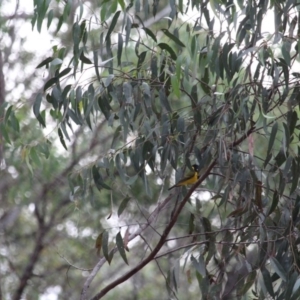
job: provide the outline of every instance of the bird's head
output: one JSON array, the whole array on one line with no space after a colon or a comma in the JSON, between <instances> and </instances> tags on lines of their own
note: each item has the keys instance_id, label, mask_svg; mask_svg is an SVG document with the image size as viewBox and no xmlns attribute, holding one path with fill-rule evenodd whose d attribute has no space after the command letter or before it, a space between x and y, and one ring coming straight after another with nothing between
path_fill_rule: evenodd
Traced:
<instances>
[{"instance_id":1,"label":"bird's head","mask_svg":"<svg viewBox=\"0 0 300 300\"><path fill-rule=\"evenodd\" d=\"M193 164L192 167L195 172L199 172L199 165L195 164Z\"/></svg>"}]
</instances>

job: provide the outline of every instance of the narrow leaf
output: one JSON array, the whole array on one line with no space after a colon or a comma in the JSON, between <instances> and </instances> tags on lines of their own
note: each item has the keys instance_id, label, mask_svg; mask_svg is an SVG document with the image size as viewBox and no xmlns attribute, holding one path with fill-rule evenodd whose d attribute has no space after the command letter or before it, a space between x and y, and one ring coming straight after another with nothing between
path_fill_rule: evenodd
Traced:
<instances>
[{"instance_id":1,"label":"narrow leaf","mask_svg":"<svg viewBox=\"0 0 300 300\"><path fill-rule=\"evenodd\" d=\"M182 42L174 35L166 29L162 29L160 30L164 32L163 33L177 44L182 47L185 47L185 44Z\"/></svg>"},{"instance_id":2,"label":"narrow leaf","mask_svg":"<svg viewBox=\"0 0 300 300\"><path fill-rule=\"evenodd\" d=\"M57 82L57 78L55 77L54 77L50 79L45 83L44 87L44 91L45 91L50 87Z\"/></svg>"},{"instance_id":3,"label":"narrow leaf","mask_svg":"<svg viewBox=\"0 0 300 300\"><path fill-rule=\"evenodd\" d=\"M132 85L130 83L126 82L124 82L123 85L123 92L126 100L126 104L131 104L133 102L132 91Z\"/></svg>"},{"instance_id":4,"label":"narrow leaf","mask_svg":"<svg viewBox=\"0 0 300 300\"><path fill-rule=\"evenodd\" d=\"M121 33L119 33L118 36L118 41L117 56L118 66L122 65L121 64L121 60L123 48L123 38Z\"/></svg>"},{"instance_id":5,"label":"narrow leaf","mask_svg":"<svg viewBox=\"0 0 300 300\"><path fill-rule=\"evenodd\" d=\"M42 100L42 94L40 93L38 93L35 101L33 107L33 111L35 116L42 126L46 127L45 122L41 114L40 113L40 108Z\"/></svg>"},{"instance_id":6,"label":"narrow leaf","mask_svg":"<svg viewBox=\"0 0 300 300\"><path fill-rule=\"evenodd\" d=\"M255 204L259 207L257 208L261 211L263 210L262 199L262 183L261 181L257 181L256 183L255 198Z\"/></svg>"},{"instance_id":7,"label":"narrow leaf","mask_svg":"<svg viewBox=\"0 0 300 300\"><path fill-rule=\"evenodd\" d=\"M128 265L128 263L125 250L123 240L120 232L119 232L116 237L116 244L119 252L125 263Z\"/></svg>"},{"instance_id":8,"label":"narrow leaf","mask_svg":"<svg viewBox=\"0 0 300 300\"><path fill-rule=\"evenodd\" d=\"M109 254L108 246L109 238L109 233L106 231L104 231L102 235L102 248L104 257L105 257L109 264L110 264L111 260Z\"/></svg>"},{"instance_id":9,"label":"narrow leaf","mask_svg":"<svg viewBox=\"0 0 300 300\"><path fill-rule=\"evenodd\" d=\"M103 187L104 188L110 190L112 189L107 185L105 184L101 175L97 167L97 166L94 165L92 168L92 173L95 184L99 191L101 191Z\"/></svg>"},{"instance_id":10,"label":"narrow leaf","mask_svg":"<svg viewBox=\"0 0 300 300\"><path fill-rule=\"evenodd\" d=\"M164 88L161 88L159 92L159 98L163 107L165 107L165 109L169 112L173 111L172 110L167 97L165 93L165 92Z\"/></svg>"},{"instance_id":11,"label":"narrow leaf","mask_svg":"<svg viewBox=\"0 0 300 300\"><path fill-rule=\"evenodd\" d=\"M115 27L118 20L119 16L121 12L122 11L117 11L114 16L112 20L111 24L109 28L106 36L105 41L107 41Z\"/></svg>"},{"instance_id":12,"label":"narrow leaf","mask_svg":"<svg viewBox=\"0 0 300 300\"><path fill-rule=\"evenodd\" d=\"M118 0L118 2L124 12L125 9L125 4L124 0Z\"/></svg>"},{"instance_id":13,"label":"narrow leaf","mask_svg":"<svg viewBox=\"0 0 300 300\"><path fill-rule=\"evenodd\" d=\"M99 255L102 248L102 244L103 232L101 232L98 236L95 243L95 247L97 250L97 255Z\"/></svg>"},{"instance_id":14,"label":"narrow leaf","mask_svg":"<svg viewBox=\"0 0 300 300\"><path fill-rule=\"evenodd\" d=\"M180 92L179 83L177 79L177 77L178 76L175 75L171 76L171 82L173 89L175 95L179 98L180 98Z\"/></svg>"},{"instance_id":15,"label":"narrow leaf","mask_svg":"<svg viewBox=\"0 0 300 300\"><path fill-rule=\"evenodd\" d=\"M278 261L275 257L270 257L270 262L275 272L279 275L282 280L286 282L287 280L286 272L285 271Z\"/></svg>"},{"instance_id":16,"label":"narrow leaf","mask_svg":"<svg viewBox=\"0 0 300 300\"><path fill-rule=\"evenodd\" d=\"M8 120L12 110L13 106L12 104L7 110L6 110L4 123L6 124Z\"/></svg>"},{"instance_id":17,"label":"narrow leaf","mask_svg":"<svg viewBox=\"0 0 300 300\"><path fill-rule=\"evenodd\" d=\"M273 199L270 209L268 213L268 216L275 210L278 204L279 200L279 195L277 190L275 190L273 195Z\"/></svg>"},{"instance_id":18,"label":"narrow leaf","mask_svg":"<svg viewBox=\"0 0 300 300\"><path fill-rule=\"evenodd\" d=\"M51 9L48 13L47 28L48 30L52 22L54 13L53 14L53 9Z\"/></svg>"},{"instance_id":19,"label":"narrow leaf","mask_svg":"<svg viewBox=\"0 0 300 300\"><path fill-rule=\"evenodd\" d=\"M59 78L60 78L68 74L72 69L73 68L68 68L70 67L66 68L60 72L58 76L56 77Z\"/></svg>"},{"instance_id":20,"label":"narrow leaf","mask_svg":"<svg viewBox=\"0 0 300 300\"><path fill-rule=\"evenodd\" d=\"M143 62L144 62L147 52L148 51L143 51L139 56L138 62L137 65L137 69L138 73L141 67Z\"/></svg>"},{"instance_id":21,"label":"narrow leaf","mask_svg":"<svg viewBox=\"0 0 300 300\"><path fill-rule=\"evenodd\" d=\"M160 43L156 46L159 46L162 50L166 50L170 55L173 60L176 60L177 58L177 56L173 49L167 44L165 43Z\"/></svg>"},{"instance_id":22,"label":"narrow leaf","mask_svg":"<svg viewBox=\"0 0 300 300\"><path fill-rule=\"evenodd\" d=\"M146 34L152 38L156 43L157 41L155 34L149 29L145 27L141 28L146 32Z\"/></svg>"},{"instance_id":23,"label":"narrow leaf","mask_svg":"<svg viewBox=\"0 0 300 300\"><path fill-rule=\"evenodd\" d=\"M126 196L122 201L118 209L118 216L119 218L121 214L122 214L126 207L128 203L131 198L132 197Z\"/></svg>"},{"instance_id":24,"label":"narrow leaf","mask_svg":"<svg viewBox=\"0 0 300 300\"><path fill-rule=\"evenodd\" d=\"M201 255L199 257L199 261L197 261L195 257L192 254L191 257L191 261L193 265L199 274L201 274L202 277L206 277L206 270L204 261Z\"/></svg>"},{"instance_id":25,"label":"narrow leaf","mask_svg":"<svg viewBox=\"0 0 300 300\"><path fill-rule=\"evenodd\" d=\"M61 143L66 150L67 150L67 145L66 147L65 141L61 130L59 127L58 132L59 138Z\"/></svg>"},{"instance_id":26,"label":"narrow leaf","mask_svg":"<svg viewBox=\"0 0 300 300\"><path fill-rule=\"evenodd\" d=\"M278 128L278 124L279 123L275 122L272 128L269 140L268 149L267 153L270 153L272 149L276 136L276 135Z\"/></svg>"},{"instance_id":27,"label":"narrow leaf","mask_svg":"<svg viewBox=\"0 0 300 300\"><path fill-rule=\"evenodd\" d=\"M273 288L272 281L269 271L265 268L260 272L262 272L263 278L266 288L269 293L273 298L275 297Z\"/></svg>"},{"instance_id":28,"label":"narrow leaf","mask_svg":"<svg viewBox=\"0 0 300 300\"><path fill-rule=\"evenodd\" d=\"M54 60L54 58L53 57L49 57L47 58L40 63L36 68L36 69L39 68L43 67L43 66L48 64Z\"/></svg>"},{"instance_id":29,"label":"narrow leaf","mask_svg":"<svg viewBox=\"0 0 300 300\"><path fill-rule=\"evenodd\" d=\"M89 58L85 56L83 52L81 52L80 59L83 63L88 64L92 64L92 62Z\"/></svg>"}]
</instances>

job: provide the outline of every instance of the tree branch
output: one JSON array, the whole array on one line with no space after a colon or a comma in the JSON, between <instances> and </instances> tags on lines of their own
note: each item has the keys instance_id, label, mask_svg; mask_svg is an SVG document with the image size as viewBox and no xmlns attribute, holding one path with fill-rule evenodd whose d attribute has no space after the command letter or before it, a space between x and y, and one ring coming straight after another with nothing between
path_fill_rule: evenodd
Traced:
<instances>
[{"instance_id":1,"label":"tree branch","mask_svg":"<svg viewBox=\"0 0 300 300\"><path fill-rule=\"evenodd\" d=\"M150 254L142 262L125 274L109 284L90 300L96 300L100 299L109 292L109 291L127 280L135 274L155 258L157 254L164 244L166 240L169 233L175 224L180 213L192 194L199 185L207 178L211 171L215 166L217 162L216 157L211 163L202 176L198 180L190 189L184 199L180 203L178 207L174 213L171 220L165 229L159 241L156 246ZM230 145L230 147L234 147L238 145L244 141L253 131L255 127L251 127L244 135ZM86 288L82 294L81 300L85 300ZM97 272L105 261L102 257L101 262L102 263ZM164 202L170 197L169 196ZM93 277L96 275L94 273ZM99 261L98 265L100 265ZM87 288L87 286L84 287Z\"/></svg>"},{"instance_id":2,"label":"tree branch","mask_svg":"<svg viewBox=\"0 0 300 300\"><path fill-rule=\"evenodd\" d=\"M154 211L152 212L147 220L147 223L143 224L135 233L129 235L128 242L133 240L134 239L138 236L154 222L162 209L166 206L171 199L173 195L169 195L163 202L158 204ZM92 271L84 284L81 294L81 300L85 300L86 298L87 289L88 289L92 281L106 261L105 257L102 257ZM117 247L111 250L115 253L117 251Z\"/></svg>"},{"instance_id":3,"label":"tree branch","mask_svg":"<svg viewBox=\"0 0 300 300\"><path fill-rule=\"evenodd\" d=\"M91 300L96 300L100 299L112 289L114 288L131 277L145 266L154 259L157 254L161 248L163 246L168 235L171 230L176 222L179 215L181 211L198 185L205 180L209 173L216 164L216 158L210 165L206 171L199 179L195 185L190 189L185 197L181 203L180 203L171 220L165 229L159 241L156 246L146 259L145 259L139 264L130 271L108 285L92 298Z\"/></svg>"}]
</instances>

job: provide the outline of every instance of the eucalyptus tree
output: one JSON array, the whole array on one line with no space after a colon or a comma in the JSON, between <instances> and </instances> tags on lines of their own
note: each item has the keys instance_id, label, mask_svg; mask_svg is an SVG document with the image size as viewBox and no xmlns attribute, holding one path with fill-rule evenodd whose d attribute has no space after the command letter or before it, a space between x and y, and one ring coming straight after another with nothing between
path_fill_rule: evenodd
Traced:
<instances>
[{"instance_id":1,"label":"eucalyptus tree","mask_svg":"<svg viewBox=\"0 0 300 300\"><path fill-rule=\"evenodd\" d=\"M47 73L47 80L33 102L33 113L41 127L52 128L66 152L74 158L54 182L47 185L47 193L56 193L59 185L70 192L62 203L57 195L57 205L46 202L44 208L56 210L63 203L78 208L86 220L80 220L77 228L88 229L99 257L88 258L76 259L76 252L71 255L84 270L66 260L74 272L84 271L79 289L77 276L75 293L83 299L99 299L103 297L140 298L147 299L170 298L213 299L243 299L299 299L299 292L299 176L299 128L298 107L299 101L298 42L299 30L297 1L194 1L185 3L180 0L167 3L116 0L100 2L93 6L86 1L35 1L32 25L39 31L46 26L69 38L52 47L52 54L41 61L36 67ZM22 151L27 167L32 170L45 155L45 142L38 142ZM199 179L194 185L167 191L169 187L196 163L200 166ZM8 108L5 115L8 128L14 127L12 109ZM56 236L58 229L48 221L49 229ZM67 298L68 288L64 287L60 296ZM61 219L61 225L67 227L67 219ZM68 247L68 243L59 242L60 247Z\"/></svg>"}]
</instances>

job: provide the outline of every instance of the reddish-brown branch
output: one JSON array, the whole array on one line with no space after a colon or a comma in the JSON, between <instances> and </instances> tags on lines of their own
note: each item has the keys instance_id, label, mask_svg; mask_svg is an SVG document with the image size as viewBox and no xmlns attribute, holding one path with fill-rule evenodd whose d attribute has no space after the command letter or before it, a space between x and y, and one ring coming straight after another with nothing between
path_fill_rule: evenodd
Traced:
<instances>
[{"instance_id":1,"label":"reddish-brown branch","mask_svg":"<svg viewBox=\"0 0 300 300\"><path fill-rule=\"evenodd\" d=\"M46 236L47 229L45 226L44 228L40 228L40 230L38 234L37 235L34 250L24 271L20 279L20 282L16 291L12 299L15 300L20 300L25 289L27 285L28 280L32 277L33 270L40 256L40 254L44 246L43 243L43 238L45 234Z\"/></svg>"},{"instance_id":2,"label":"reddish-brown branch","mask_svg":"<svg viewBox=\"0 0 300 300\"><path fill-rule=\"evenodd\" d=\"M91 300L97 300L101 298L112 289L123 282L130 278L155 258L156 254L157 254L164 244L167 237L169 233L173 227L181 211L186 203L189 199L193 192L208 175L209 173L216 164L216 160L214 160L206 171L199 179L195 185L190 189L186 196L183 200L179 205L177 209L174 213L172 218L167 226L164 231L158 243L151 253L150 253L148 257L146 258L139 264L131 270L110 284L108 285L92 298Z\"/></svg>"},{"instance_id":3,"label":"reddish-brown branch","mask_svg":"<svg viewBox=\"0 0 300 300\"><path fill-rule=\"evenodd\" d=\"M90 300L96 300L100 299L105 295L111 290L120 284L126 281L140 270L155 258L157 254L163 246L166 240L168 235L175 224L180 213L194 191L206 178L210 173L217 163L217 159L214 159L205 172L199 179L190 189L184 199L180 203L178 207L172 216L172 218L162 234L160 239L156 246L148 256L142 262L125 274L109 284ZM255 127L253 126L240 138L232 143L231 143L230 147L235 147L241 143L253 132Z\"/></svg>"}]
</instances>

